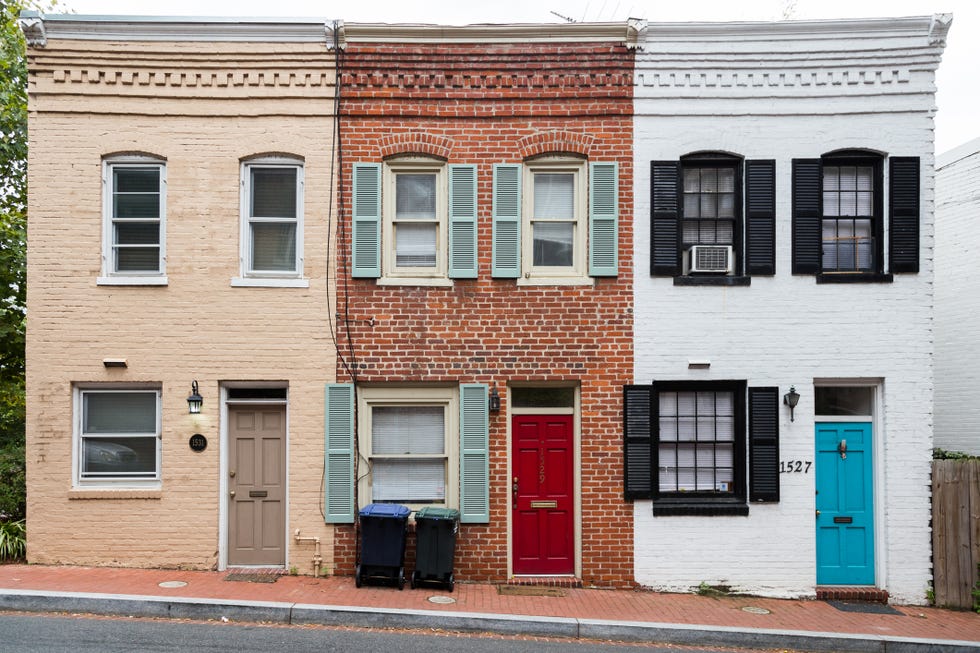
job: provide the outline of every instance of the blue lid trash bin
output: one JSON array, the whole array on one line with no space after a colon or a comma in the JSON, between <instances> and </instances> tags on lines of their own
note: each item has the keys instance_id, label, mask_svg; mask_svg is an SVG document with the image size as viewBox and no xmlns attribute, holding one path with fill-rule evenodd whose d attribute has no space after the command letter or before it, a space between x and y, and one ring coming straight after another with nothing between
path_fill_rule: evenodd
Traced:
<instances>
[{"instance_id":1,"label":"blue lid trash bin","mask_svg":"<svg viewBox=\"0 0 980 653\"><path fill-rule=\"evenodd\" d=\"M414 590L418 584L433 583L445 586L451 593L454 588L454 560L456 537L458 532L459 510L434 507L425 507L416 513L416 566L411 578L411 586Z\"/></svg>"},{"instance_id":2,"label":"blue lid trash bin","mask_svg":"<svg viewBox=\"0 0 980 653\"><path fill-rule=\"evenodd\" d=\"M359 588L366 581L377 581L396 586L401 590L405 585L404 561L407 533L407 523L410 512L408 507L396 504L373 503L359 510L360 524L360 558L355 570L355 586Z\"/></svg>"}]
</instances>

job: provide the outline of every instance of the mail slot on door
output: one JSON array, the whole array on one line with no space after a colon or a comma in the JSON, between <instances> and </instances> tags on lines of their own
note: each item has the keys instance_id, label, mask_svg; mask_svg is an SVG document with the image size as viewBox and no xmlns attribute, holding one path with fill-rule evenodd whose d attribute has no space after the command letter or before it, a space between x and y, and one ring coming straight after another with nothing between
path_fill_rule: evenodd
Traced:
<instances>
[{"instance_id":1,"label":"mail slot on door","mask_svg":"<svg viewBox=\"0 0 980 653\"><path fill-rule=\"evenodd\" d=\"M552 500L550 501L531 501L529 506L533 509L553 509L557 508L557 500Z\"/></svg>"},{"instance_id":2,"label":"mail slot on door","mask_svg":"<svg viewBox=\"0 0 980 653\"><path fill-rule=\"evenodd\" d=\"M249 490L249 498L262 498L267 497L267 491Z\"/></svg>"},{"instance_id":3,"label":"mail slot on door","mask_svg":"<svg viewBox=\"0 0 980 653\"><path fill-rule=\"evenodd\" d=\"M850 524L853 522L853 518L848 516L846 517L837 516L839 517L834 517L833 522L836 524Z\"/></svg>"}]
</instances>

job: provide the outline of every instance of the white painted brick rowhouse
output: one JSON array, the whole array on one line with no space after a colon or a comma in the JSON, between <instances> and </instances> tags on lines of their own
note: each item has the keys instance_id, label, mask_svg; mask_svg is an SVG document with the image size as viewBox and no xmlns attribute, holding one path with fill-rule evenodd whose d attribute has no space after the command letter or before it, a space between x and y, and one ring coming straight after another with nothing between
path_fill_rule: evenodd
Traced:
<instances>
[{"instance_id":1,"label":"white painted brick rowhouse","mask_svg":"<svg viewBox=\"0 0 980 653\"><path fill-rule=\"evenodd\" d=\"M735 485L742 481L740 509L717 515L710 496L685 501L677 492L659 493L657 460L651 464L653 498L635 498L635 575L641 586L684 591L705 583L771 596L814 596L817 586L816 468L815 425L815 409L817 386L865 385L873 389L872 427L873 579L856 583L887 590L893 602L922 603L931 578L929 472L933 433L933 152L934 80L950 16L894 19L713 24L646 24L637 56L635 108L635 383L737 381L740 388L770 387L768 407L778 425L778 460L767 464L778 484L778 500L751 501L750 466L764 463L749 450L752 428L735 448ZM877 205L868 239L844 240L836 251L843 260L849 242L862 251L852 269L828 270L827 207L846 193L825 195L831 169L842 178L867 164L877 173L856 173L858 191L867 183ZM734 197L724 198L719 180L717 203L735 207L735 220L690 227L684 197L701 189L700 210L713 211L713 181L687 177L686 170L720 166L734 169ZM686 274L683 252L689 248L691 233L703 243L734 242L731 274ZM794 160L809 160L811 187L799 186L800 205L794 208ZM824 212L805 224L802 215L807 193ZM793 422L782 398L793 385L800 396ZM651 192L653 161L667 181L655 201ZM918 216L918 248L903 240ZM867 224L840 219L859 233L867 235ZM760 195L749 185L750 177L769 189ZM662 492L666 465L660 460L659 487ZM658 456L656 422L650 449ZM724 496L729 485L716 483Z\"/></svg>"}]
</instances>

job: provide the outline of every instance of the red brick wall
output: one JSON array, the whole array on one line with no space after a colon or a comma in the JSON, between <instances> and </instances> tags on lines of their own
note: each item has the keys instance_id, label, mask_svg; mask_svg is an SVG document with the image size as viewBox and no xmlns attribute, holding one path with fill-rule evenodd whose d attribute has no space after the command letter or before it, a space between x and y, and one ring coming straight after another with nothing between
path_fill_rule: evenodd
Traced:
<instances>
[{"instance_id":1,"label":"red brick wall","mask_svg":"<svg viewBox=\"0 0 980 653\"><path fill-rule=\"evenodd\" d=\"M567 46L525 44L485 46L349 46L342 60L341 118L343 230L338 243L338 275L349 269L351 166L353 162L378 162L392 154L425 153L445 157L449 163L476 163L478 176L479 278L455 281L452 288L379 286L374 280L339 278L338 305L349 304L348 324L338 320L341 352L353 343L360 382L495 382L502 392L508 384L532 381L578 382L581 390L581 511L582 581L596 586L632 586L632 506L622 500L622 386L632 380L632 52L619 45L603 44ZM518 287L515 280L491 278L491 215L492 163L518 162L539 153L579 153L594 161L617 161L619 166L619 277L595 279L594 286L572 287L550 286ZM507 576L509 481L506 398L500 412L490 416L490 524L464 524L459 534L455 567L458 580L503 581ZM355 548L353 528L337 528L334 562L338 573L352 573ZM342 366L338 366L338 380L349 379Z\"/></svg>"}]
</instances>

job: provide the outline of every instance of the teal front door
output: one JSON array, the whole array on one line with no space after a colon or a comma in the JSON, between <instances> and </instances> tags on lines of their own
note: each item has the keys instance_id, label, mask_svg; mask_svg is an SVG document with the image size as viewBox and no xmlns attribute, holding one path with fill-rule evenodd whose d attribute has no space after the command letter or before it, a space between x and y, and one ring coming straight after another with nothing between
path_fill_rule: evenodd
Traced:
<instances>
[{"instance_id":1,"label":"teal front door","mask_svg":"<svg viewBox=\"0 0 980 653\"><path fill-rule=\"evenodd\" d=\"M874 530L872 444L872 425L868 423L817 423L815 436L816 444L816 531L817 585L874 585Z\"/></svg>"}]
</instances>

